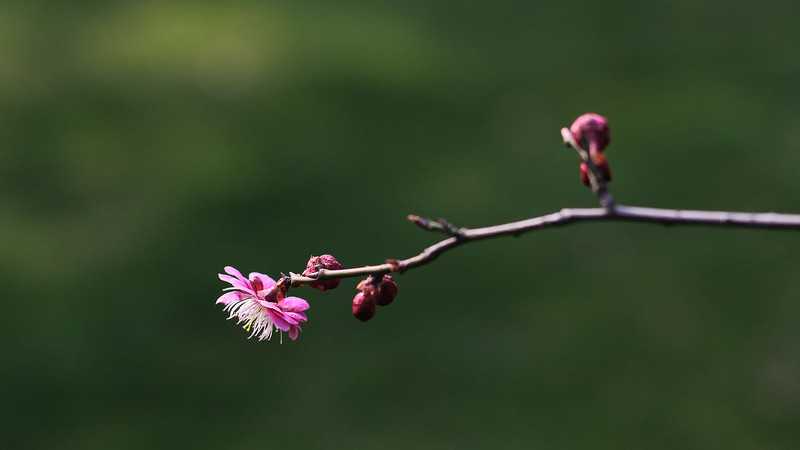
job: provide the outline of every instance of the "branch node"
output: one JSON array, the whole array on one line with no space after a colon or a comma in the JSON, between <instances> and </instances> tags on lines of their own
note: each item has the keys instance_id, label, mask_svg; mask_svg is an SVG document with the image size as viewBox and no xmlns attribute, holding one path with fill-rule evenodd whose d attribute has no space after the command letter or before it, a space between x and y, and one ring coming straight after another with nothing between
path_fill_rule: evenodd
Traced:
<instances>
[{"instance_id":1,"label":"branch node","mask_svg":"<svg viewBox=\"0 0 800 450\"><path fill-rule=\"evenodd\" d=\"M384 261L390 266L390 271L394 273L395 272L401 273L405 271L406 267L404 266L400 260L391 258Z\"/></svg>"},{"instance_id":2,"label":"branch node","mask_svg":"<svg viewBox=\"0 0 800 450\"><path fill-rule=\"evenodd\" d=\"M435 221L441 226L442 231L447 234L458 239L464 238L465 236L463 229L455 226L445 219L444 218L440 218Z\"/></svg>"}]
</instances>

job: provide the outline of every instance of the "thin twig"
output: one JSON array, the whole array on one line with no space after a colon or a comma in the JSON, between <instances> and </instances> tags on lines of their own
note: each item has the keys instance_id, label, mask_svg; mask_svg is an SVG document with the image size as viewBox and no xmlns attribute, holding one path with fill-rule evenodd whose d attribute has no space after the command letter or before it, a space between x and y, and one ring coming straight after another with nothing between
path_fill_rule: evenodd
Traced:
<instances>
[{"instance_id":1,"label":"thin twig","mask_svg":"<svg viewBox=\"0 0 800 450\"><path fill-rule=\"evenodd\" d=\"M557 212L514 222L473 229L459 227L458 234L440 241L424 249L421 253L403 260L391 260L384 264L358 267L339 270L321 270L313 277L291 274L292 286L300 286L318 280L376 275L392 272L400 272L425 265L433 261L441 254L460 245L475 241L505 236L517 236L535 230L581 222L597 221L640 222L664 225L704 225L709 226L779 230L800 230L800 215L794 214L764 213L664 209L621 205L617 204L612 209L602 208L589 208L563 209ZM439 222L417 216L408 216L411 221L427 230L447 233L446 226Z\"/></svg>"},{"instance_id":2,"label":"thin twig","mask_svg":"<svg viewBox=\"0 0 800 450\"><path fill-rule=\"evenodd\" d=\"M473 229L456 227L443 218L434 220L411 214L408 219L424 230L443 233L450 236L426 248L419 254L403 260L389 260L384 264L336 270L321 269L311 277L290 273L291 286L299 286L318 280L355 277L369 275L378 276L391 272L401 272L430 263L446 251L469 242L505 236L517 236L535 230L587 221L641 222L664 225L699 225L727 227L800 230L800 215L791 214L663 209L620 205L615 202L608 189L608 180L592 159L592 155L577 142L569 128L562 128L561 132L564 143L575 150L582 162L586 163L590 187L598 198L601 208L563 209L557 212L514 222Z\"/></svg>"}]
</instances>

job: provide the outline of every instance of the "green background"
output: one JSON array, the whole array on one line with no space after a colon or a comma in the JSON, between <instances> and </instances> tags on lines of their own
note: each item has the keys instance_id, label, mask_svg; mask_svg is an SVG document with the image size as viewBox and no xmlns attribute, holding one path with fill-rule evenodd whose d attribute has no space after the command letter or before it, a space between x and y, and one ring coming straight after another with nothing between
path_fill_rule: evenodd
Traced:
<instances>
[{"instance_id":1,"label":"green background","mask_svg":"<svg viewBox=\"0 0 800 450\"><path fill-rule=\"evenodd\" d=\"M347 265L378 263L389 257L407 257L439 238L404 221L408 212L446 218L461 226L482 226L596 203L579 181L576 158L560 144L559 129L587 110L609 116L614 140L607 153L616 178L611 188L620 202L650 206L799 212L800 64L796 2L467 1L53 2L27 0L0 5L0 277L4 312L0 317L0 436L6 449L620 449L791 449L800 441L800 314L797 253L800 237L792 232L665 227L642 224L583 224L461 247L424 268L400 275L398 300L364 325L350 316L354 279L325 294L308 289L293 291L311 301L310 320L298 342L254 343L213 303L223 286L215 275L226 264L272 274L303 270L308 254L334 253Z\"/></svg>"}]
</instances>

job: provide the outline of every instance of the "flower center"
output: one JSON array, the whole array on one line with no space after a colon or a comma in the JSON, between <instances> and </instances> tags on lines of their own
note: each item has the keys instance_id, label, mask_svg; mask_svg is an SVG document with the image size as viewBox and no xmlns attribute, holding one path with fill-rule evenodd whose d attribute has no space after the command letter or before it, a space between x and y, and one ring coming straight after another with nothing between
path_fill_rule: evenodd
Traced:
<instances>
[{"instance_id":1,"label":"flower center","mask_svg":"<svg viewBox=\"0 0 800 450\"><path fill-rule=\"evenodd\" d=\"M251 280L251 284L253 288L254 291L258 293L258 292L263 290L263 284L260 278L253 278L255 279Z\"/></svg>"}]
</instances>

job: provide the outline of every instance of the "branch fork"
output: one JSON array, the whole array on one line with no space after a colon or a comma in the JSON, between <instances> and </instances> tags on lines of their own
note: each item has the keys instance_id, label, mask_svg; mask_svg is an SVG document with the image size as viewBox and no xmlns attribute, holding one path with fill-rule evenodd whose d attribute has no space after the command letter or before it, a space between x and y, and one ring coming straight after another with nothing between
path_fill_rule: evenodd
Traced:
<instances>
[{"instance_id":1,"label":"branch fork","mask_svg":"<svg viewBox=\"0 0 800 450\"><path fill-rule=\"evenodd\" d=\"M367 276L372 276L378 279L384 274L399 273L428 264L445 252L469 242L505 236L517 236L541 229L581 222L613 221L620 222L635 222L665 225L698 225L731 228L754 228L772 230L800 230L800 215L794 214L666 209L623 205L616 203L609 190L609 178L594 161L610 141L605 117L589 113L578 118L570 128L565 127L561 129L562 140L566 146L575 150L581 162L586 165L589 186L599 201L600 208L566 208L556 212L513 222L478 228L457 227L444 218L432 219L417 215L408 215L407 219L423 230L445 234L446 238L427 247L417 254L405 259L388 259L382 264L362 266L337 270L319 269L316 273L303 275L289 273L290 286L296 287L322 280Z\"/></svg>"},{"instance_id":2,"label":"branch fork","mask_svg":"<svg viewBox=\"0 0 800 450\"><path fill-rule=\"evenodd\" d=\"M570 127L560 129L563 142L578 153L580 179L595 194L600 207L584 208L565 208L549 214L506 223L477 228L458 227L444 218L433 219L411 214L406 218L424 231L443 234L444 238L423 249L417 254L404 259L387 259L380 264L346 268L333 255L327 254L310 257L303 272L283 274L277 281L263 274L252 272L246 277L234 267L228 266L218 275L219 279L231 285L217 300L228 314L259 340L269 340L276 330L294 340L298 338L302 327L308 320L305 312L310 306L305 299L287 295L289 288L307 286L322 291L336 288L344 278L367 277L356 286L356 293L352 301L352 314L361 321L371 320L380 309L392 303L398 293L398 286L392 275L429 264L446 252L471 242L507 236L517 236L534 231L581 222L636 222L663 225L699 225L726 228L755 228L769 230L800 230L800 215L794 214L666 209L624 205L616 202L610 192L611 170L604 152L611 141L607 118L593 113L587 113L577 118Z\"/></svg>"}]
</instances>

